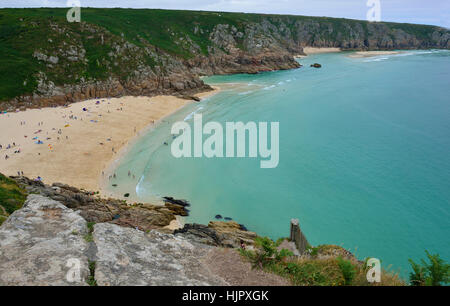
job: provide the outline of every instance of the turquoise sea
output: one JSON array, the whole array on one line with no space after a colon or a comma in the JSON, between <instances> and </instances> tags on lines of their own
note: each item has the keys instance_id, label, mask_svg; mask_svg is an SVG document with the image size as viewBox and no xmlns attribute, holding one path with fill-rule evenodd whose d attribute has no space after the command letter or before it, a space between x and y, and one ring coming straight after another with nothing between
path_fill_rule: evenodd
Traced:
<instances>
[{"instance_id":1,"label":"turquoise sea","mask_svg":"<svg viewBox=\"0 0 450 306\"><path fill-rule=\"evenodd\" d=\"M116 171L118 188L108 187L119 195L131 191L140 201L149 201L156 197L168 195L189 200L192 204L190 215L185 221L207 224L217 213L244 224L248 229L275 238L288 236L290 218L298 218L302 229L312 245L337 244L349 249L362 259L369 256L381 259L383 268L391 267L406 278L409 267L408 258L419 259L425 257L424 249L440 254L446 261L450 258L450 50L423 50L366 58L350 58L348 53L320 54L298 60L305 66L295 70L262 73L257 75L216 76L204 79L207 83L220 86L224 89L218 94L182 109L162 122L154 129L141 137L120 161ZM172 122L183 120L192 124L194 113L202 113L204 125L207 121L280 122L280 159L276 169L260 169L259 159L241 158L173 158L170 150ZM319 70L308 66L316 61L324 66ZM128 169L136 175L136 180L128 179Z\"/></svg>"}]
</instances>

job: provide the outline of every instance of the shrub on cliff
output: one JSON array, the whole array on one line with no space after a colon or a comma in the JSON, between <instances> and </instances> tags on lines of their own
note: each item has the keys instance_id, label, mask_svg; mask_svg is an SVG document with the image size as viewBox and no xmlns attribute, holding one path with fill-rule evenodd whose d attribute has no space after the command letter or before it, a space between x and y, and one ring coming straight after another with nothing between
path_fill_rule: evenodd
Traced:
<instances>
[{"instance_id":1,"label":"shrub on cliff","mask_svg":"<svg viewBox=\"0 0 450 306\"><path fill-rule=\"evenodd\" d=\"M19 187L17 183L14 181L1 174L0 175L0 225L6 220L8 216L16 210L22 207L27 195L25 191Z\"/></svg>"},{"instance_id":2,"label":"shrub on cliff","mask_svg":"<svg viewBox=\"0 0 450 306\"><path fill-rule=\"evenodd\" d=\"M413 270L410 274L410 279L411 285L416 286L439 286L444 285L449 283L450 277L450 265L445 262L438 254L431 254L425 250L429 263L422 259L420 263L415 263L411 258L409 261Z\"/></svg>"},{"instance_id":3,"label":"shrub on cliff","mask_svg":"<svg viewBox=\"0 0 450 306\"><path fill-rule=\"evenodd\" d=\"M267 237L255 237L255 243L256 251L248 251L241 249L241 254L249 258L252 263L253 268L262 268L272 264L276 264L283 261L286 257L294 255L293 253L286 249L279 250L278 247L280 245L281 241L274 242L274 241Z\"/></svg>"},{"instance_id":4,"label":"shrub on cliff","mask_svg":"<svg viewBox=\"0 0 450 306\"><path fill-rule=\"evenodd\" d=\"M323 245L316 247L309 247L313 254L306 254L300 257L293 257L291 252L285 249L279 251L279 246L282 240L275 242L267 238L258 238L255 243L257 247L256 251L240 249L241 254L249 260L252 264L253 268L259 268L279 275L291 281L292 285L305 286L341 286L345 285L360 286L403 286L406 284L394 273L382 270L382 278L380 283L369 283L366 278L367 270L366 264L357 260L351 253L340 247L332 245Z\"/></svg>"},{"instance_id":5,"label":"shrub on cliff","mask_svg":"<svg viewBox=\"0 0 450 306\"><path fill-rule=\"evenodd\" d=\"M356 267L352 264L350 260L345 260L340 256L336 258L337 263L342 273L345 282L343 283L346 285L351 285L356 273Z\"/></svg>"}]
</instances>

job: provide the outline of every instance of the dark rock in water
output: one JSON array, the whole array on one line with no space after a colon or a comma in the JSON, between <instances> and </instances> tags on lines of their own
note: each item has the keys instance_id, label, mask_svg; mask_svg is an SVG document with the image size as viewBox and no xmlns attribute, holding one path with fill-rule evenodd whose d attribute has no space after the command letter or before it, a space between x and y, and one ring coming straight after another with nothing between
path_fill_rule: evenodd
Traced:
<instances>
[{"instance_id":1,"label":"dark rock in water","mask_svg":"<svg viewBox=\"0 0 450 306\"><path fill-rule=\"evenodd\" d=\"M223 217L219 214L215 216L215 219L222 219Z\"/></svg>"},{"instance_id":2,"label":"dark rock in water","mask_svg":"<svg viewBox=\"0 0 450 306\"><path fill-rule=\"evenodd\" d=\"M184 207L189 207L190 205L190 203L189 202L185 200L181 200L175 199L172 197L163 197L163 199L167 202L172 203L170 204L175 204L180 205Z\"/></svg>"},{"instance_id":3,"label":"dark rock in water","mask_svg":"<svg viewBox=\"0 0 450 306\"><path fill-rule=\"evenodd\" d=\"M229 217L225 217L224 219L228 221L231 221L233 219Z\"/></svg>"},{"instance_id":4,"label":"dark rock in water","mask_svg":"<svg viewBox=\"0 0 450 306\"><path fill-rule=\"evenodd\" d=\"M125 193L124 196L125 198L126 196L126 198L130 196L130 194L129 193Z\"/></svg>"},{"instance_id":5,"label":"dark rock in water","mask_svg":"<svg viewBox=\"0 0 450 306\"><path fill-rule=\"evenodd\" d=\"M241 230L245 231L249 231L248 230L245 225L241 224L239 224Z\"/></svg>"},{"instance_id":6,"label":"dark rock in water","mask_svg":"<svg viewBox=\"0 0 450 306\"><path fill-rule=\"evenodd\" d=\"M117 187L117 184L112 184L112 187Z\"/></svg>"},{"instance_id":7,"label":"dark rock in water","mask_svg":"<svg viewBox=\"0 0 450 306\"><path fill-rule=\"evenodd\" d=\"M322 65L318 63L314 63L313 65L312 63L310 67L319 68L323 67L322 66Z\"/></svg>"}]
</instances>

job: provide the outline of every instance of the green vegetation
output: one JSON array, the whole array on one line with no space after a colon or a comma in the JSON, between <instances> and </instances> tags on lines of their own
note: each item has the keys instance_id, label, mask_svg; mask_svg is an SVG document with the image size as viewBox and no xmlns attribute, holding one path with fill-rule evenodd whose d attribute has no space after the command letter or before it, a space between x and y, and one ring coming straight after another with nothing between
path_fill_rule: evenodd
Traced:
<instances>
[{"instance_id":1,"label":"green vegetation","mask_svg":"<svg viewBox=\"0 0 450 306\"><path fill-rule=\"evenodd\" d=\"M277 274L288 279L293 285L304 286L393 286L402 286L406 284L395 274L386 271L382 271L381 283L368 283L366 276L368 269L366 265L358 261L352 256L348 256L348 252L340 247L332 245L323 245L313 248L309 248L316 254L299 257L294 257L290 251L286 250L279 250L280 241L274 242L268 238L258 238L255 242L255 250L240 250L241 255L251 262L253 267ZM347 254L347 258L344 258L345 254Z\"/></svg>"},{"instance_id":2,"label":"green vegetation","mask_svg":"<svg viewBox=\"0 0 450 306\"><path fill-rule=\"evenodd\" d=\"M241 254L247 257L251 260L253 268L263 268L271 265L271 264L279 262L283 260L288 256L293 256L292 252L285 249L279 250L278 251L278 247L282 241L273 242L270 238L266 237L257 237L255 240L255 246L258 248L257 251L248 251L240 249Z\"/></svg>"},{"instance_id":3,"label":"green vegetation","mask_svg":"<svg viewBox=\"0 0 450 306\"><path fill-rule=\"evenodd\" d=\"M342 275L344 279L344 285L351 285L354 278L357 270L355 265L349 260L345 260L340 256L336 258L337 263L342 273Z\"/></svg>"},{"instance_id":4,"label":"green vegetation","mask_svg":"<svg viewBox=\"0 0 450 306\"><path fill-rule=\"evenodd\" d=\"M89 286L97 286L97 283L95 279L95 275L96 263L95 261L91 261L89 260L88 262L90 274L87 279L86 281Z\"/></svg>"},{"instance_id":5,"label":"green vegetation","mask_svg":"<svg viewBox=\"0 0 450 306\"><path fill-rule=\"evenodd\" d=\"M268 22L267 34L272 33L275 26L282 36L280 44L286 44L286 40L299 41L299 23L311 30L307 43L315 41L327 41L336 42L350 39L353 34L351 27L361 28L367 38L371 32L367 22L338 18L213 12L148 9L115 9L82 8L81 13L82 23L68 23L66 19L67 8L38 8L14 9L0 9L0 101L9 100L20 95L31 94L38 88L38 72L43 72L55 85L76 84L83 80L105 80L111 76L124 80L133 75L133 72L144 65L151 68L158 66L164 71L165 56L181 59L189 59L199 55L208 55L212 44L210 36L216 26L220 24L227 25L243 33L251 24ZM431 26L390 23L383 23L391 30L400 29L431 45L431 34L441 28ZM38 60L34 55L36 51L48 56L58 56L59 61L55 64ZM75 47L75 51L85 50L84 60L74 60L65 48ZM133 44L133 48L122 49L119 57L113 56L117 46L124 46L124 42ZM237 47L245 50L245 41L248 37L244 36L236 39Z\"/></svg>"},{"instance_id":6,"label":"green vegetation","mask_svg":"<svg viewBox=\"0 0 450 306\"><path fill-rule=\"evenodd\" d=\"M431 254L425 250L429 263L422 259L420 263L416 263L411 259L409 259L413 272L410 273L410 279L411 285L416 286L439 286L448 284L450 280L450 265L445 262L438 254Z\"/></svg>"},{"instance_id":7,"label":"green vegetation","mask_svg":"<svg viewBox=\"0 0 450 306\"><path fill-rule=\"evenodd\" d=\"M88 233L85 235L84 236L85 241L88 242L93 242L93 234L95 222L87 222Z\"/></svg>"},{"instance_id":8,"label":"green vegetation","mask_svg":"<svg viewBox=\"0 0 450 306\"><path fill-rule=\"evenodd\" d=\"M0 225L6 220L8 216L16 210L21 208L23 204L26 199L27 194L23 189L19 187L17 183L1 174L0 175Z\"/></svg>"}]
</instances>

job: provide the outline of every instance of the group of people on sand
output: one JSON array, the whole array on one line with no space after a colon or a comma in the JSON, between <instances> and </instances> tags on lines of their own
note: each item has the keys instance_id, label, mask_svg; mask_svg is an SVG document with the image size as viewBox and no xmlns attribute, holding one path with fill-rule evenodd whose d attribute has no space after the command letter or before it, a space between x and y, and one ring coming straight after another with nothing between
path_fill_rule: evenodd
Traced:
<instances>
[{"instance_id":1,"label":"group of people on sand","mask_svg":"<svg viewBox=\"0 0 450 306\"><path fill-rule=\"evenodd\" d=\"M4 149L7 150L11 149L16 147L16 143L14 141L11 146L11 144L8 144ZM14 154L16 154L21 153L21 149L20 148L16 150L15 149ZM6 153L4 159L7 160L11 157L7 154ZM3 145L0 144L0 150L2 150L3 149Z\"/></svg>"},{"instance_id":2,"label":"group of people on sand","mask_svg":"<svg viewBox=\"0 0 450 306\"><path fill-rule=\"evenodd\" d=\"M136 177L129 169L128 171L128 177L135 179L136 179ZM114 179L118 178L117 177L116 173L114 173L108 177L109 180ZM104 172L102 170L102 176L104 176Z\"/></svg>"}]
</instances>

